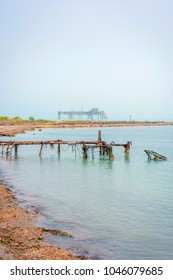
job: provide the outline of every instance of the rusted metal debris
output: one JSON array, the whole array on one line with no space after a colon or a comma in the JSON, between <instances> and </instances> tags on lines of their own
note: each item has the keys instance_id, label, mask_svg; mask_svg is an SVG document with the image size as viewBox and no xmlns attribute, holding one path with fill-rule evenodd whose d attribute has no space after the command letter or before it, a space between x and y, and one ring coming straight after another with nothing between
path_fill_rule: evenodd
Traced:
<instances>
[{"instance_id":1,"label":"rusted metal debris","mask_svg":"<svg viewBox=\"0 0 173 280\"><path fill-rule=\"evenodd\" d=\"M98 148L100 153L100 155L108 155L110 161L114 159L114 157L112 149L113 146L120 146L124 147L124 151L126 155L128 155L130 150L130 146L132 145L132 141L129 141L125 144L118 144L113 141L109 143L110 142L104 141L102 139L101 132L99 129L98 136L98 140L96 141L73 141L59 140L61 139L55 140L35 141L0 141L0 146L2 146L2 155L4 152L4 148L6 148L5 152L6 156L11 155L12 155L12 151L14 147L15 153L17 156L18 146L23 145L40 145L40 148L39 155L42 156L43 150L44 145L49 145L54 148L54 144L58 146L58 154L60 154L61 149L61 145L70 145L73 147L72 148L77 145L81 145L83 153L83 158L87 158L88 156L88 151L90 148L93 152L93 150Z\"/></svg>"}]
</instances>

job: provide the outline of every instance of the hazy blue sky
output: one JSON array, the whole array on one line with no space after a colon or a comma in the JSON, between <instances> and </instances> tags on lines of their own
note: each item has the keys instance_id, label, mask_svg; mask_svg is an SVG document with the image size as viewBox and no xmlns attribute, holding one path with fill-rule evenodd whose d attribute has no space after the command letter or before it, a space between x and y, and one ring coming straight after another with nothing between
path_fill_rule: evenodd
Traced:
<instances>
[{"instance_id":1,"label":"hazy blue sky","mask_svg":"<svg viewBox=\"0 0 173 280\"><path fill-rule=\"evenodd\" d=\"M173 4L173 0L0 0L0 115L28 117L57 119L57 110L88 110L94 107L104 110L110 119L121 120L129 120L130 114L134 120L173 120Z\"/></svg>"}]
</instances>

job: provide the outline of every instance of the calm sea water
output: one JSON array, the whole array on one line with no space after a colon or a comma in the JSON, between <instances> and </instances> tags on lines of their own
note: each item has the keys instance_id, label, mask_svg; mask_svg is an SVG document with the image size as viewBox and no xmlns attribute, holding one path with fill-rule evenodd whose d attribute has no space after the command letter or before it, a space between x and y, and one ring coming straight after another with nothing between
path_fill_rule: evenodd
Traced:
<instances>
[{"instance_id":1,"label":"calm sea water","mask_svg":"<svg viewBox=\"0 0 173 280\"><path fill-rule=\"evenodd\" d=\"M79 253L85 254L98 259L173 259L173 152L173 126L164 127L133 127L101 128L103 140L125 143L129 140L133 142L128 159L124 155L122 146L113 148L115 160L110 162L106 157L100 158L99 153L89 154L89 159L83 159L80 147L72 152L72 147L64 146L59 158L57 152L57 146L53 149L45 148L41 159L38 155L40 146L19 146L18 157L7 158L0 155L0 175L13 188L23 204L28 206L33 205L38 208L41 213L38 224L47 227L61 229L73 234L72 238L49 237L49 242L59 245L64 248L70 248ZM76 129L45 129L41 131L37 130L17 135L14 140L44 140L49 139L78 140L96 140L99 128L78 128ZM168 161L149 161L143 149L150 149L168 157ZM7 136L0 139L9 139Z\"/></svg>"}]
</instances>

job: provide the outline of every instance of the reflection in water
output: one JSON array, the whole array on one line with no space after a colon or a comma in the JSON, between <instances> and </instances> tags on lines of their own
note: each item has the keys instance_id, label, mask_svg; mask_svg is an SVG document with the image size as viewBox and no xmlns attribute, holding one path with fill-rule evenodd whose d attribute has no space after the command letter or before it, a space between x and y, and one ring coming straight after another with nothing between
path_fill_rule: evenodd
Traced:
<instances>
[{"instance_id":1,"label":"reflection in water","mask_svg":"<svg viewBox=\"0 0 173 280\"><path fill-rule=\"evenodd\" d=\"M125 162L128 163L130 162L130 158L129 154L125 154L124 157Z\"/></svg>"}]
</instances>

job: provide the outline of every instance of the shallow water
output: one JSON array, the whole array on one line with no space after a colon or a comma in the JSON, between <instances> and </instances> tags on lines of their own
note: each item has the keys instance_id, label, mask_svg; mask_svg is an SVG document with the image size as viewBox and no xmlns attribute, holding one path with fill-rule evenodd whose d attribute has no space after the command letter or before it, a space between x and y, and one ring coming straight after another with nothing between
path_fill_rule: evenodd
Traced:
<instances>
[{"instance_id":1,"label":"shallow water","mask_svg":"<svg viewBox=\"0 0 173 280\"><path fill-rule=\"evenodd\" d=\"M52 237L48 240L65 248L71 248L75 251L100 259L173 259L173 221L172 216L173 210L173 126L164 127L131 127L101 128L103 140L125 143L132 140L132 145L129 157L124 157L123 147L114 147L113 152L115 157L115 161L110 161L105 157L100 157L98 152L89 155L87 160L82 158L82 153L79 147L76 152L64 145L59 158L56 147L52 150L48 147L44 149L42 159L38 155L40 146L19 146L17 159L13 156L8 159L4 156L0 156L0 174L9 185L13 187L21 200L26 205L33 205L39 208L41 213L39 224L53 228L61 229L73 234L73 238ZM13 140L44 140L48 139L79 140L96 140L99 128L78 128L74 129L45 129L41 131L37 130L17 135ZM150 149L168 157L168 161L149 161L143 149ZM9 139L7 136L0 139Z\"/></svg>"}]
</instances>

